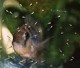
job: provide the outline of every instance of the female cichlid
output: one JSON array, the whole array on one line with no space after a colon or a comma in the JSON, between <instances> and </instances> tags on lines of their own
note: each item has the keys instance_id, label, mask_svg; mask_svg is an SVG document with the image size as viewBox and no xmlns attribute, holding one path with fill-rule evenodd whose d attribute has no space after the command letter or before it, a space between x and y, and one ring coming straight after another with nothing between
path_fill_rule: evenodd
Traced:
<instances>
[{"instance_id":1,"label":"female cichlid","mask_svg":"<svg viewBox=\"0 0 80 68\"><path fill-rule=\"evenodd\" d=\"M34 20L31 16L32 15L27 15L25 19L25 24L24 24L20 27L19 27L15 33L13 35L13 42L12 42L14 50L15 50L15 52L23 58L33 59L34 60L38 59L44 48L44 43L48 40L43 41L42 37L43 39L43 30L41 24Z\"/></svg>"},{"instance_id":2,"label":"female cichlid","mask_svg":"<svg viewBox=\"0 0 80 68\"><path fill-rule=\"evenodd\" d=\"M20 26L14 34L13 37L13 43L12 41L13 47L16 53L20 55L22 58L27 59L32 59L36 61L37 61L41 62L39 61L43 59L41 58L40 57L40 56L44 49L44 45L48 40L49 42L50 38L43 41L43 29L40 23L39 23L32 18L31 15L27 15L25 19L25 25L24 23L21 27Z\"/></svg>"}]
</instances>

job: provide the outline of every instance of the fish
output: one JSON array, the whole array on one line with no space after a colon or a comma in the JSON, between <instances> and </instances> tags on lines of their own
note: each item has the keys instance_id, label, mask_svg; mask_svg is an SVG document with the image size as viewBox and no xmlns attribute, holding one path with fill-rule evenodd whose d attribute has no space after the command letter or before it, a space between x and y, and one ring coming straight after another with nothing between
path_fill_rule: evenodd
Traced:
<instances>
[{"instance_id":1,"label":"fish","mask_svg":"<svg viewBox=\"0 0 80 68\"><path fill-rule=\"evenodd\" d=\"M27 15L26 19L26 23L20 26L17 30L13 35L13 41L12 42L14 51L23 58L36 59L40 54L43 49L42 45L41 47L42 37L42 29L40 25L39 24L37 25L38 24L35 25L36 20L35 22L34 19L29 15ZM41 32L38 31L41 30Z\"/></svg>"},{"instance_id":2,"label":"fish","mask_svg":"<svg viewBox=\"0 0 80 68\"><path fill-rule=\"evenodd\" d=\"M38 62L43 59L39 58L43 51L45 47L45 43L49 41L51 38L49 38L43 41L43 29L41 25L40 24L40 23L35 24L36 21L29 15L27 15L25 20L25 24L21 25L13 35L13 41L12 42L14 51L24 59L31 59Z\"/></svg>"}]
</instances>

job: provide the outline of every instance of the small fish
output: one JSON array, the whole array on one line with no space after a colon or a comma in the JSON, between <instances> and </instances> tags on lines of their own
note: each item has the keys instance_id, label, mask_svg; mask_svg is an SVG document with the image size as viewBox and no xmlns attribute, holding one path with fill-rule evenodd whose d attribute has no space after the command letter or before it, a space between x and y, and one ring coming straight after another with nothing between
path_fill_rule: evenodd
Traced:
<instances>
[{"instance_id":1,"label":"small fish","mask_svg":"<svg viewBox=\"0 0 80 68\"><path fill-rule=\"evenodd\" d=\"M24 24L14 33L13 38L13 43L12 41L13 47L16 53L20 55L21 57L25 59L26 57L26 59L30 59L37 60L40 55L44 49L44 44L51 39L47 39L44 41L42 41L42 32L41 35L39 31L38 33L38 28L40 27L34 26L34 23L36 22L30 21L33 19L30 17L26 17L30 19L25 20L27 21L25 22L29 22ZM41 31L42 29L40 25L39 25L37 26L40 26Z\"/></svg>"},{"instance_id":2,"label":"small fish","mask_svg":"<svg viewBox=\"0 0 80 68\"><path fill-rule=\"evenodd\" d=\"M42 35L38 32L38 28L40 27L34 25L35 21L33 20L31 16L27 16L27 19L25 24L24 24L19 28L17 30L14 34L13 37L13 43L12 41L13 47L16 53L20 55L22 58L26 58L33 59L39 56L37 55L41 53L38 52L42 51L42 49L40 45L42 38L41 40L42 36L41 38ZM40 28L42 31L41 27ZM40 26L40 25L39 24L39 26ZM31 27L30 28L30 26L31 26Z\"/></svg>"}]
</instances>

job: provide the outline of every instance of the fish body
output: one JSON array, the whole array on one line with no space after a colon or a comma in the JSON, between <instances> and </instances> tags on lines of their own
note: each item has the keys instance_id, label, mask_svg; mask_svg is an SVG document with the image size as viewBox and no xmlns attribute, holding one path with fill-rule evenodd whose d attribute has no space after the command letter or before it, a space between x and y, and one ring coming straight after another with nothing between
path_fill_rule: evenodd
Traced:
<instances>
[{"instance_id":1,"label":"fish body","mask_svg":"<svg viewBox=\"0 0 80 68\"><path fill-rule=\"evenodd\" d=\"M27 18L26 23L22 25L22 26L17 29L17 30L13 35L13 43L12 41L13 47L14 49L17 54L18 54L23 58L34 59L38 57L43 49L42 46L43 45L40 45L42 41L42 28L41 27L40 25L37 25L36 27L35 22L31 16L27 16ZM39 30L40 28L41 32L39 32ZM40 27L37 27L39 26L40 26Z\"/></svg>"}]
</instances>

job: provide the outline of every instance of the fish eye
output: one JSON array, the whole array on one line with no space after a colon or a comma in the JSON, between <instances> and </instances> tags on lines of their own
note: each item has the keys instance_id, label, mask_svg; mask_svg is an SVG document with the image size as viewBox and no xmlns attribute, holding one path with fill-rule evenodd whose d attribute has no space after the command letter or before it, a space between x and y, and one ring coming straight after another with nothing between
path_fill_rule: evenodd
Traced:
<instances>
[{"instance_id":1,"label":"fish eye","mask_svg":"<svg viewBox=\"0 0 80 68\"><path fill-rule=\"evenodd\" d=\"M26 37L26 40L28 40L30 36L28 32L25 33Z\"/></svg>"}]
</instances>

